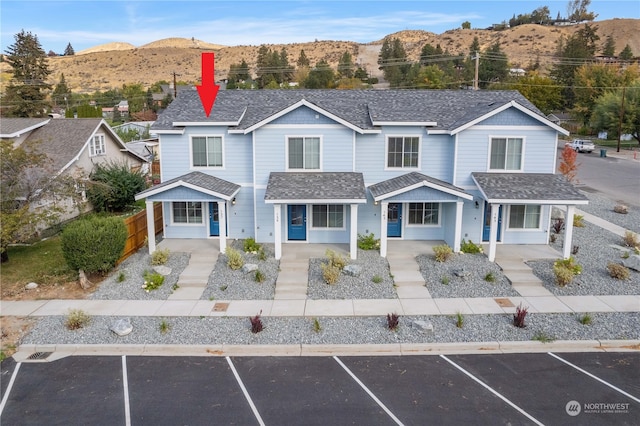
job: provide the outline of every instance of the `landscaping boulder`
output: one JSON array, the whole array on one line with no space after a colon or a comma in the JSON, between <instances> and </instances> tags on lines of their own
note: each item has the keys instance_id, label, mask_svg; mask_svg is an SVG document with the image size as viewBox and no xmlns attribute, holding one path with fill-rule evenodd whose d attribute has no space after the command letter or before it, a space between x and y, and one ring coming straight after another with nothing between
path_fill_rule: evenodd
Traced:
<instances>
[{"instance_id":1,"label":"landscaping boulder","mask_svg":"<svg viewBox=\"0 0 640 426\"><path fill-rule=\"evenodd\" d=\"M640 255L634 255L636 254L632 255L627 258L623 258L622 261L623 266L624 266L635 271L639 271L640 273Z\"/></svg>"},{"instance_id":2,"label":"landscaping boulder","mask_svg":"<svg viewBox=\"0 0 640 426\"><path fill-rule=\"evenodd\" d=\"M247 263L242 266L242 272L246 274L248 273L255 272L257 269L258 271L258 265L256 264Z\"/></svg>"},{"instance_id":3,"label":"landscaping boulder","mask_svg":"<svg viewBox=\"0 0 640 426\"><path fill-rule=\"evenodd\" d=\"M346 265L343 269L343 273L349 276L358 277L362 271L362 267L360 265L348 264L350 265Z\"/></svg>"},{"instance_id":4,"label":"landscaping boulder","mask_svg":"<svg viewBox=\"0 0 640 426\"><path fill-rule=\"evenodd\" d=\"M456 277L462 278L466 278L470 276L471 274L471 272L467 271L463 268L459 268L461 269L454 270L453 273Z\"/></svg>"},{"instance_id":5,"label":"landscaping boulder","mask_svg":"<svg viewBox=\"0 0 640 426\"><path fill-rule=\"evenodd\" d=\"M171 268L168 267L163 265L155 265L154 267L153 265L153 270L161 275L166 276L170 275L172 271Z\"/></svg>"},{"instance_id":6,"label":"landscaping boulder","mask_svg":"<svg viewBox=\"0 0 640 426\"><path fill-rule=\"evenodd\" d=\"M628 206L620 204L614 207L614 212L621 214L628 214Z\"/></svg>"},{"instance_id":7,"label":"landscaping boulder","mask_svg":"<svg viewBox=\"0 0 640 426\"><path fill-rule=\"evenodd\" d=\"M419 320L415 320L411 323L412 327L413 327L421 331L432 333L433 333L433 324L426 321Z\"/></svg>"},{"instance_id":8,"label":"landscaping boulder","mask_svg":"<svg viewBox=\"0 0 640 426\"><path fill-rule=\"evenodd\" d=\"M122 318L124 319L119 319L114 322L110 328L113 332L119 336L125 336L131 333L133 329L132 325L129 318Z\"/></svg>"},{"instance_id":9,"label":"landscaping boulder","mask_svg":"<svg viewBox=\"0 0 640 426\"><path fill-rule=\"evenodd\" d=\"M34 282L31 282L25 285L25 287L26 290L32 290L37 288L38 286L38 284Z\"/></svg>"}]
</instances>

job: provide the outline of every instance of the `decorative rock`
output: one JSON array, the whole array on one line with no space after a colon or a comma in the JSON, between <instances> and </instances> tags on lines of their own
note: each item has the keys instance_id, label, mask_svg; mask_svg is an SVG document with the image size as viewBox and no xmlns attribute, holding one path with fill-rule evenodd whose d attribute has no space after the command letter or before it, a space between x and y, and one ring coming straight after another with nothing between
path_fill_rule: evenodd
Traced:
<instances>
[{"instance_id":1,"label":"decorative rock","mask_svg":"<svg viewBox=\"0 0 640 426\"><path fill-rule=\"evenodd\" d=\"M129 318L126 318L117 320L113 323L110 329L119 336L125 336L131 333L133 329L132 325L130 322Z\"/></svg>"},{"instance_id":2,"label":"decorative rock","mask_svg":"<svg viewBox=\"0 0 640 426\"><path fill-rule=\"evenodd\" d=\"M355 277L359 276L363 268L359 265L349 264L344 267L343 272L346 275Z\"/></svg>"},{"instance_id":3,"label":"decorative rock","mask_svg":"<svg viewBox=\"0 0 640 426\"><path fill-rule=\"evenodd\" d=\"M453 274L457 277L462 278L466 278L470 276L472 274L469 272L464 270L464 268L461 269L455 270L454 269Z\"/></svg>"},{"instance_id":4,"label":"decorative rock","mask_svg":"<svg viewBox=\"0 0 640 426\"><path fill-rule=\"evenodd\" d=\"M419 329L417 330L433 333L433 324L430 323L425 321L419 320L415 320L411 323L413 327Z\"/></svg>"},{"instance_id":5,"label":"decorative rock","mask_svg":"<svg viewBox=\"0 0 640 426\"><path fill-rule=\"evenodd\" d=\"M620 204L614 207L614 212L621 214L628 214L628 206Z\"/></svg>"},{"instance_id":6,"label":"decorative rock","mask_svg":"<svg viewBox=\"0 0 640 426\"><path fill-rule=\"evenodd\" d=\"M170 275L172 270L168 267L163 265L155 265L157 266L153 266L153 270L158 273L164 276L166 276Z\"/></svg>"},{"instance_id":7,"label":"decorative rock","mask_svg":"<svg viewBox=\"0 0 640 426\"><path fill-rule=\"evenodd\" d=\"M633 270L638 271L640 272L640 255L634 255L636 254L632 255L627 258L623 258L622 261L623 266Z\"/></svg>"},{"instance_id":8,"label":"decorative rock","mask_svg":"<svg viewBox=\"0 0 640 426\"><path fill-rule=\"evenodd\" d=\"M38 284L34 282L31 282L25 285L25 287L26 290L32 290L37 288L38 286Z\"/></svg>"},{"instance_id":9,"label":"decorative rock","mask_svg":"<svg viewBox=\"0 0 640 426\"><path fill-rule=\"evenodd\" d=\"M247 273L256 272L254 271L258 270L258 265L256 264L246 263L248 264L243 265L242 270L242 272L246 274Z\"/></svg>"}]
</instances>

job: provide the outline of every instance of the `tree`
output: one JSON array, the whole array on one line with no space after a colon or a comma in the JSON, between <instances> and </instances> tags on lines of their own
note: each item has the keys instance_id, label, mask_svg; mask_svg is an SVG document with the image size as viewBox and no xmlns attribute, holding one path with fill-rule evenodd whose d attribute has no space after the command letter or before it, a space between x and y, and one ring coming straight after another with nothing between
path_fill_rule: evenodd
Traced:
<instances>
[{"instance_id":1,"label":"tree","mask_svg":"<svg viewBox=\"0 0 640 426\"><path fill-rule=\"evenodd\" d=\"M299 67L310 67L310 61L306 55L303 49L300 52L296 65Z\"/></svg>"},{"instance_id":2,"label":"tree","mask_svg":"<svg viewBox=\"0 0 640 426\"><path fill-rule=\"evenodd\" d=\"M527 75L519 78L516 81L504 84L491 85L490 89L502 89L517 90L545 114L548 114L561 107L563 102L561 89L551 78L541 75L537 72L531 72Z\"/></svg>"},{"instance_id":3,"label":"tree","mask_svg":"<svg viewBox=\"0 0 640 426\"><path fill-rule=\"evenodd\" d=\"M612 36L610 34L607 38L603 47L603 55L607 57L614 57L615 55L615 42Z\"/></svg>"},{"instance_id":4,"label":"tree","mask_svg":"<svg viewBox=\"0 0 640 426\"><path fill-rule=\"evenodd\" d=\"M46 100L47 92L52 87L46 82L50 72L47 63L47 57L38 40L37 36L23 30L14 36L15 43L7 47L5 60L12 68L13 76L6 88L4 104L9 106L7 115L17 117L41 117L46 115L50 105Z\"/></svg>"},{"instance_id":5,"label":"tree","mask_svg":"<svg viewBox=\"0 0 640 426\"><path fill-rule=\"evenodd\" d=\"M97 212L124 212L135 203L134 195L146 188L146 184L145 179L141 172L132 171L126 162L111 162L104 164L97 164L90 177L89 185L87 191L87 197Z\"/></svg>"},{"instance_id":6,"label":"tree","mask_svg":"<svg viewBox=\"0 0 640 426\"><path fill-rule=\"evenodd\" d=\"M400 39L385 37L378 59L379 69L383 71L384 78L390 83L391 87L398 87L402 84L407 81L407 74L411 68L411 64L407 59L406 51L405 50Z\"/></svg>"},{"instance_id":7,"label":"tree","mask_svg":"<svg viewBox=\"0 0 640 426\"><path fill-rule=\"evenodd\" d=\"M592 126L597 130L604 130L613 135L619 136L619 133L626 134L630 134L640 143L640 78L633 83L633 84L626 88L609 91L603 94L596 102L594 111L591 118Z\"/></svg>"},{"instance_id":8,"label":"tree","mask_svg":"<svg viewBox=\"0 0 640 426\"><path fill-rule=\"evenodd\" d=\"M568 19L572 21L578 22L585 21L593 21L597 16L592 12L588 12L588 7L590 6L591 0L570 0L567 7L567 11Z\"/></svg>"},{"instance_id":9,"label":"tree","mask_svg":"<svg viewBox=\"0 0 640 426\"><path fill-rule=\"evenodd\" d=\"M619 58L622 60L627 61L633 59L633 54L631 48L628 43L627 43L623 49L619 54Z\"/></svg>"},{"instance_id":10,"label":"tree","mask_svg":"<svg viewBox=\"0 0 640 426\"><path fill-rule=\"evenodd\" d=\"M471 23L468 21L466 21L462 23L461 28L464 29L470 29L471 27Z\"/></svg>"},{"instance_id":11,"label":"tree","mask_svg":"<svg viewBox=\"0 0 640 426\"><path fill-rule=\"evenodd\" d=\"M76 186L78 179L62 174L57 174L47 156L41 152L39 148L40 142L24 142L18 146L14 146L13 140L1 140L0 145L0 188L2 195L0 202L0 256L3 262L8 260L7 247L12 243L23 242L36 235L40 229L55 222L65 209L58 201L65 199L71 199L77 201L78 197Z\"/></svg>"},{"instance_id":12,"label":"tree","mask_svg":"<svg viewBox=\"0 0 640 426\"><path fill-rule=\"evenodd\" d=\"M54 89L52 94L52 98L54 106L57 106L61 105L67 107L67 100L71 97L71 93L66 83L65 79L64 74L61 74L60 80Z\"/></svg>"},{"instance_id":13,"label":"tree","mask_svg":"<svg viewBox=\"0 0 640 426\"><path fill-rule=\"evenodd\" d=\"M503 81L508 77L509 71L508 59L505 53L501 50L499 42L496 42L482 53L479 66L479 88L487 88L490 83Z\"/></svg>"},{"instance_id":14,"label":"tree","mask_svg":"<svg viewBox=\"0 0 640 426\"><path fill-rule=\"evenodd\" d=\"M338 66L338 73L340 77L347 78L349 79L353 77L354 73L354 65L352 60L352 56L350 52L345 52L341 57Z\"/></svg>"},{"instance_id":15,"label":"tree","mask_svg":"<svg viewBox=\"0 0 640 426\"><path fill-rule=\"evenodd\" d=\"M286 82L290 82L293 74L293 69L288 62L288 55L286 49L283 47L280 52L272 50L263 45L258 50L257 66L258 84L259 88L264 88L271 84L270 87L274 87L273 82L278 86Z\"/></svg>"},{"instance_id":16,"label":"tree","mask_svg":"<svg viewBox=\"0 0 640 426\"><path fill-rule=\"evenodd\" d=\"M335 81L335 75L333 70L330 66L325 60L321 60L316 64L315 68L310 70L309 75L304 84L306 88L314 89L318 89L333 88Z\"/></svg>"},{"instance_id":17,"label":"tree","mask_svg":"<svg viewBox=\"0 0 640 426\"><path fill-rule=\"evenodd\" d=\"M71 47L71 43L68 43L67 47L66 47L64 52L64 56L70 56L75 55L75 52L72 46Z\"/></svg>"},{"instance_id":18,"label":"tree","mask_svg":"<svg viewBox=\"0 0 640 426\"><path fill-rule=\"evenodd\" d=\"M133 84L124 84L122 91L124 99L126 99L128 103L128 113L131 115L143 111L145 103L146 97L146 93L141 83L135 83Z\"/></svg>"},{"instance_id":19,"label":"tree","mask_svg":"<svg viewBox=\"0 0 640 426\"><path fill-rule=\"evenodd\" d=\"M558 168L560 172L564 175L569 182L573 182L577 174L577 170L579 165L576 160L577 160L577 152L570 146L566 145L563 150L561 154L561 161Z\"/></svg>"}]
</instances>

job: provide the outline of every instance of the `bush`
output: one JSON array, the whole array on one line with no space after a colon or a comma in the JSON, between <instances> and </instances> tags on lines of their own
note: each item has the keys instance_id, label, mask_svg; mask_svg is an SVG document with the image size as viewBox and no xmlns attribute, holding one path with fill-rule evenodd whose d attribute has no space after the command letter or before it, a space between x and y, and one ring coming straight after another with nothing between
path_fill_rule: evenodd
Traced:
<instances>
[{"instance_id":1,"label":"bush","mask_svg":"<svg viewBox=\"0 0 640 426\"><path fill-rule=\"evenodd\" d=\"M553 223L552 226L552 228L555 234L560 234L560 233L564 227L564 218L556 218Z\"/></svg>"},{"instance_id":2,"label":"bush","mask_svg":"<svg viewBox=\"0 0 640 426\"><path fill-rule=\"evenodd\" d=\"M240 252L230 247L226 247L225 254L228 259L227 264L231 269L236 270L241 269L244 265L244 260Z\"/></svg>"},{"instance_id":3,"label":"bush","mask_svg":"<svg viewBox=\"0 0 640 426\"><path fill-rule=\"evenodd\" d=\"M164 282L165 277L157 272L145 271L144 276L144 282L142 286L143 289L148 292L152 290L158 289Z\"/></svg>"},{"instance_id":4,"label":"bush","mask_svg":"<svg viewBox=\"0 0 640 426\"><path fill-rule=\"evenodd\" d=\"M370 233L369 235L364 235L358 234L358 248L362 250L378 250L380 247L380 240L375 238L374 234Z\"/></svg>"},{"instance_id":5,"label":"bush","mask_svg":"<svg viewBox=\"0 0 640 426\"><path fill-rule=\"evenodd\" d=\"M64 258L71 269L77 270L81 269L88 273L105 273L112 269L123 253L127 237L127 230L122 219L117 217L106 217L93 215L73 222L66 226L62 234L61 243Z\"/></svg>"},{"instance_id":6,"label":"bush","mask_svg":"<svg viewBox=\"0 0 640 426\"><path fill-rule=\"evenodd\" d=\"M120 212L125 211L135 203L135 195L146 188L146 183L145 178L141 172L137 172L131 171L130 166L125 162L110 162L106 164L96 164L94 170L91 174L89 184L86 193L88 200L93 206L95 211L100 212L106 211L111 212Z\"/></svg>"},{"instance_id":7,"label":"bush","mask_svg":"<svg viewBox=\"0 0 640 426\"><path fill-rule=\"evenodd\" d=\"M254 277L254 281L258 283L263 283L266 278L265 274L261 271L256 269Z\"/></svg>"},{"instance_id":8,"label":"bush","mask_svg":"<svg viewBox=\"0 0 640 426\"><path fill-rule=\"evenodd\" d=\"M434 246L433 249L435 256L436 261L440 262L444 262L448 260L453 254L453 250L448 245L444 244L442 245Z\"/></svg>"},{"instance_id":9,"label":"bush","mask_svg":"<svg viewBox=\"0 0 640 426\"><path fill-rule=\"evenodd\" d=\"M638 235L631 231L626 230L623 239L625 246L634 248L640 246L640 242L638 238Z\"/></svg>"},{"instance_id":10,"label":"bush","mask_svg":"<svg viewBox=\"0 0 640 426\"><path fill-rule=\"evenodd\" d=\"M251 328L251 332L255 334L260 332L264 329L264 325L262 321L261 316L262 311L255 316L250 318Z\"/></svg>"},{"instance_id":11,"label":"bush","mask_svg":"<svg viewBox=\"0 0 640 426\"><path fill-rule=\"evenodd\" d=\"M523 328L526 327L525 320L525 318L528 312L528 308L524 307L522 307L522 304L518 304L520 305L516 308L516 312L513 316L513 325L519 328Z\"/></svg>"},{"instance_id":12,"label":"bush","mask_svg":"<svg viewBox=\"0 0 640 426\"><path fill-rule=\"evenodd\" d=\"M151 258L151 265L163 265L167 262L169 257L170 251L169 249L164 249L160 250L157 250L152 253Z\"/></svg>"},{"instance_id":13,"label":"bush","mask_svg":"<svg viewBox=\"0 0 640 426\"><path fill-rule=\"evenodd\" d=\"M81 310L77 309L70 309L65 322L65 326L70 330L74 330L82 328L89 324L91 318L88 314Z\"/></svg>"},{"instance_id":14,"label":"bush","mask_svg":"<svg viewBox=\"0 0 640 426\"><path fill-rule=\"evenodd\" d=\"M244 252L248 253L257 254L261 249L261 245L257 243L253 237L248 237L250 238L245 239L243 244L243 248Z\"/></svg>"},{"instance_id":15,"label":"bush","mask_svg":"<svg viewBox=\"0 0 640 426\"><path fill-rule=\"evenodd\" d=\"M575 275L574 275L572 271L567 268L554 266L554 269L553 269L556 281L559 286L563 287L569 284L573 281Z\"/></svg>"},{"instance_id":16,"label":"bush","mask_svg":"<svg viewBox=\"0 0 640 426\"><path fill-rule=\"evenodd\" d=\"M327 284L331 285L337 283L341 273L340 269L336 266L332 264L328 263L322 263L321 265L323 278Z\"/></svg>"},{"instance_id":17,"label":"bush","mask_svg":"<svg viewBox=\"0 0 640 426\"><path fill-rule=\"evenodd\" d=\"M577 264L572 256L568 257L570 258L557 260L554 263L554 268L557 267L561 267L569 269L573 274L574 275L578 275L582 272L582 268L581 265Z\"/></svg>"},{"instance_id":18,"label":"bush","mask_svg":"<svg viewBox=\"0 0 640 426\"><path fill-rule=\"evenodd\" d=\"M387 328L392 331L396 331L398 329L399 323L399 315L398 315L394 313L389 313L391 314L387 314Z\"/></svg>"},{"instance_id":19,"label":"bush","mask_svg":"<svg viewBox=\"0 0 640 426\"><path fill-rule=\"evenodd\" d=\"M607 265L607 269L611 277L620 280L626 280L630 278L630 272L628 268L623 265L615 263L610 263Z\"/></svg>"},{"instance_id":20,"label":"bush","mask_svg":"<svg viewBox=\"0 0 640 426\"><path fill-rule=\"evenodd\" d=\"M573 218L573 226L576 227L583 227L585 226L584 221L584 216L582 215L574 215Z\"/></svg>"},{"instance_id":21,"label":"bush","mask_svg":"<svg viewBox=\"0 0 640 426\"><path fill-rule=\"evenodd\" d=\"M337 267L341 272L347 264L347 259L342 256L329 249L327 249L325 253L329 264L336 267Z\"/></svg>"},{"instance_id":22,"label":"bush","mask_svg":"<svg viewBox=\"0 0 640 426\"><path fill-rule=\"evenodd\" d=\"M483 252L483 250L481 246L474 243L470 240L468 242L463 239L461 243L460 251L463 253L472 254L478 254Z\"/></svg>"}]
</instances>

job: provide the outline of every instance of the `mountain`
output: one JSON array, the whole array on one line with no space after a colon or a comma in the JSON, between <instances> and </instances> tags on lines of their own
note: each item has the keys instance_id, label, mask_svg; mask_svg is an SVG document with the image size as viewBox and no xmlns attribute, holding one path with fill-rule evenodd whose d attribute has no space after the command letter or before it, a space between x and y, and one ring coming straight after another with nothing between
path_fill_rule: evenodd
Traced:
<instances>
[{"instance_id":1,"label":"mountain","mask_svg":"<svg viewBox=\"0 0 640 426\"><path fill-rule=\"evenodd\" d=\"M216 54L216 80L225 78L231 64L238 64L244 59L255 72L258 46L224 46L195 39L168 38L137 47L127 43L111 43L84 50L73 56L52 57L48 59L51 71L50 82L55 85L63 72L68 86L75 92L91 93L98 90L103 91L126 84L139 83L146 87L160 80L171 81L175 72L177 80L200 84L201 52L212 51ZM422 30L407 30L388 35L400 39L403 43L410 60L417 61L424 43L439 45L452 54L467 54L474 37L478 37L482 49L498 42L508 57L512 67L525 68L538 60L543 67L549 67L559 39L570 35L581 28L583 24L557 27L528 24L500 31L456 29L437 34ZM377 61L383 39L363 44L346 41L317 41L305 43L266 45L272 49L279 51L284 47L289 55L289 63L294 65L302 49L312 64L324 59L335 68L342 54L348 50L356 63L365 68L373 76L381 76ZM616 53L620 52L628 42L635 56L640 56L640 19L616 19L590 23L598 27L599 43L602 47L610 34L616 42ZM0 63L0 71L7 72L7 63Z\"/></svg>"}]
</instances>

